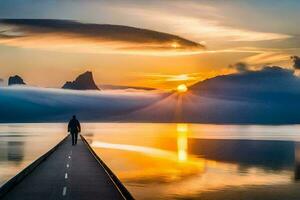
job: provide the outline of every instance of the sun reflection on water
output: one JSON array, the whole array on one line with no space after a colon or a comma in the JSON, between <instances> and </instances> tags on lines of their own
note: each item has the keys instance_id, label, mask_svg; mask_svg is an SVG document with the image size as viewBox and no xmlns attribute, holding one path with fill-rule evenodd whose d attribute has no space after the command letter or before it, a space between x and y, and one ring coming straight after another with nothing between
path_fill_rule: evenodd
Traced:
<instances>
[{"instance_id":1,"label":"sun reflection on water","mask_svg":"<svg viewBox=\"0 0 300 200\"><path fill-rule=\"evenodd\" d=\"M91 145L95 150L130 191L137 199L174 199L171 197L180 197L184 198L195 197L199 197L204 193L211 193L225 190L231 188L263 187L272 185L289 184L294 174L291 170L283 168L280 172L266 169L255 162L249 164L241 162L236 151L232 157L226 156L225 148L229 145L228 140L216 139L203 139L203 130L206 130L210 135L219 127L211 126L180 123L174 124L149 124L99 124L97 129L93 128L95 134L91 138ZM221 150L217 151L225 157L211 157L215 154L211 154L218 145L222 146ZM228 126L223 126L221 131L226 133ZM231 145L239 145L239 139ZM195 137L196 134L201 135L200 138ZM262 165L266 165L264 161ZM252 148L248 146L245 148Z\"/></svg>"},{"instance_id":2,"label":"sun reflection on water","mask_svg":"<svg viewBox=\"0 0 300 200\"><path fill-rule=\"evenodd\" d=\"M177 124L177 139L178 157L178 161L181 162L187 161L188 157L188 125L186 124Z\"/></svg>"}]
</instances>

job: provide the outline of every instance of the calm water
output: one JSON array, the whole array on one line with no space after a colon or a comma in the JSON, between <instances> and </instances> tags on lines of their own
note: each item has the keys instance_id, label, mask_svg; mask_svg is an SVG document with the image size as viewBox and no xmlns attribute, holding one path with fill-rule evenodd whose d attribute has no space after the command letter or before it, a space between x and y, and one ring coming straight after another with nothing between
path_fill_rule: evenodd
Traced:
<instances>
[{"instance_id":1,"label":"calm water","mask_svg":"<svg viewBox=\"0 0 300 200\"><path fill-rule=\"evenodd\" d=\"M126 124L101 123L97 124L85 124L84 128L86 137L99 155L121 180L136 199L271 199L300 199L300 185L297 181L300 177L300 147L296 141L300 141L300 126L243 126L184 124Z\"/></svg>"},{"instance_id":2,"label":"calm water","mask_svg":"<svg viewBox=\"0 0 300 200\"><path fill-rule=\"evenodd\" d=\"M65 128L65 124L0 124L0 186L27 166L54 146L66 136Z\"/></svg>"},{"instance_id":3,"label":"calm water","mask_svg":"<svg viewBox=\"0 0 300 200\"><path fill-rule=\"evenodd\" d=\"M243 126L188 124L98 123L83 124L83 133L98 154L115 173L137 199L264 199L300 199L300 154L300 126ZM2 184L56 144L66 135L66 124L12 124L8 125L2 124L0 128L0 183Z\"/></svg>"}]
</instances>

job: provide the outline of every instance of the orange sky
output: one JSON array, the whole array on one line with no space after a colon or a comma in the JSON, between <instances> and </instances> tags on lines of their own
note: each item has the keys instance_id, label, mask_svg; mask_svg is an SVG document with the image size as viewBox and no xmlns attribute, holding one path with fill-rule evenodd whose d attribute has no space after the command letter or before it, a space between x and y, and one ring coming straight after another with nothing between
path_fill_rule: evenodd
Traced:
<instances>
[{"instance_id":1,"label":"orange sky","mask_svg":"<svg viewBox=\"0 0 300 200\"><path fill-rule=\"evenodd\" d=\"M93 71L95 80L99 85L106 84L125 85L173 89L179 84L184 83L189 85L201 80L223 74L233 73L235 69L229 66L239 62L244 62L254 69L260 68L264 65L279 65L284 67L291 68L290 56L300 54L299 28L294 25L299 15L298 9L300 6L299 2L293 0L279 3L269 8L269 0L248 2L243 0L225 3L203 0L198 1L190 0L184 2L180 0L174 1L154 1L150 4L140 1L129 0L123 1L71 1L51 3L47 0L39 4L21 6L18 0L13 0L8 4L4 2L0 2L0 18L15 19L53 19L55 25L44 23L23 21L17 24L5 23L0 23L0 78L7 79L9 75L20 74L28 84L47 87L61 87L66 80L72 80L79 74L89 70ZM120 27L98 27L102 24L110 24L121 25L139 28L135 29ZM68 21L57 21L63 19L73 20L70 25ZM56 24L63 23L61 27Z\"/></svg>"}]
</instances>

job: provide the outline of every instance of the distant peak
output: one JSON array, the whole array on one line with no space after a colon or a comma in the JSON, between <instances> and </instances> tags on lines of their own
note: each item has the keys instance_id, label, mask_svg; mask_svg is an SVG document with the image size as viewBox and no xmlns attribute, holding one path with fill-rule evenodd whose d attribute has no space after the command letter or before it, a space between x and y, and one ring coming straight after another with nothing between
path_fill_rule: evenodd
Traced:
<instances>
[{"instance_id":1,"label":"distant peak","mask_svg":"<svg viewBox=\"0 0 300 200\"><path fill-rule=\"evenodd\" d=\"M68 81L64 84L62 88L66 89L81 90L99 90L99 89L96 84L94 80L93 75L91 71L86 71L78 76L74 81Z\"/></svg>"},{"instance_id":2,"label":"distant peak","mask_svg":"<svg viewBox=\"0 0 300 200\"><path fill-rule=\"evenodd\" d=\"M88 75L92 76L92 72L91 71L87 71L83 73L79 76L84 75Z\"/></svg>"},{"instance_id":3,"label":"distant peak","mask_svg":"<svg viewBox=\"0 0 300 200\"><path fill-rule=\"evenodd\" d=\"M8 80L8 85L26 85L26 84L20 76L16 75L14 76L10 76Z\"/></svg>"}]
</instances>

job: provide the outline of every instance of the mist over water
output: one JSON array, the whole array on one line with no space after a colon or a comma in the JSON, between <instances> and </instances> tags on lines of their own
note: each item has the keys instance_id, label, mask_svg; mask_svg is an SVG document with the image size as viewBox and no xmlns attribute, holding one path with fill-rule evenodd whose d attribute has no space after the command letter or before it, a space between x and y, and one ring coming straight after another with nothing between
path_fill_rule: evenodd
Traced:
<instances>
[{"instance_id":1,"label":"mist over water","mask_svg":"<svg viewBox=\"0 0 300 200\"><path fill-rule=\"evenodd\" d=\"M282 86L275 90L253 87L246 90L231 83L221 90L218 90L211 86L204 87L197 90L195 89L183 93L154 90L150 91L145 90L125 89L120 90L84 91L32 87L20 86L0 87L0 122L65 122L74 114L78 116L79 120L92 122L107 121L134 122L184 122L226 124L296 124L300 122L300 116L298 110L300 110L300 105L298 102L300 98L300 94L297 88L290 88L287 90ZM283 73L288 73L298 83L300 81L296 78L289 71ZM248 72L251 73L263 73L261 72ZM221 88L225 84L219 84Z\"/></svg>"},{"instance_id":2,"label":"mist over water","mask_svg":"<svg viewBox=\"0 0 300 200\"><path fill-rule=\"evenodd\" d=\"M14 86L12 87L4 87L0 88L0 104L4 106L0 106L0 122L38 122L61 121L66 121L74 114L78 115L79 119L92 121L101 120L108 120L112 117L137 110L152 104L162 99L169 94L160 92L144 92L132 90L97 91L78 91L58 89L40 88L28 87Z\"/></svg>"}]
</instances>

